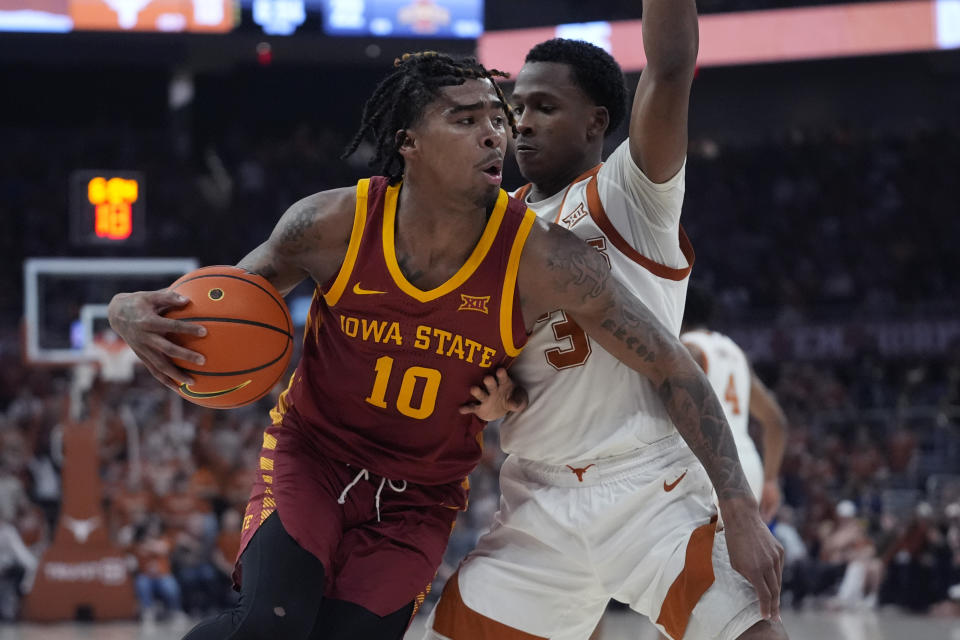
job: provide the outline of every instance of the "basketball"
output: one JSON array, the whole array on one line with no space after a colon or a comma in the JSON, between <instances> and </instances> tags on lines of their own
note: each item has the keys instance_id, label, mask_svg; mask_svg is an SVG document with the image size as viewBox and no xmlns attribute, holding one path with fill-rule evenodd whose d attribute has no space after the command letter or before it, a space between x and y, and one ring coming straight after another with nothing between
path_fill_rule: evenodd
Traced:
<instances>
[{"instance_id":1,"label":"basketball","mask_svg":"<svg viewBox=\"0 0 960 640\"><path fill-rule=\"evenodd\" d=\"M174 358L173 363L194 378L194 385L181 385L178 391L182 397L196 404L212 408L227 409L246 405L260 398L270 391L286 370L292 354L293 325L284 299L266 279L231 266L208 266L186 274L171 284L170 289L188 298L189 302L185 307L165 313L166 317L203 324L208 334L202 337L173 334L169 336L177 344L202 354L207 360L201 365Z\"/></svg>"}]
</instances>

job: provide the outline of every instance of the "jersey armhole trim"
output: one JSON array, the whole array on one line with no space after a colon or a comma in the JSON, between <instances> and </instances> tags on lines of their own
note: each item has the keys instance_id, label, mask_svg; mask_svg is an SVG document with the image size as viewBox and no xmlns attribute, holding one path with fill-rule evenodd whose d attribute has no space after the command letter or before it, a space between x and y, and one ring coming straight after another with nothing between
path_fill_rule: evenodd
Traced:
<instances>
[{"instance_id":1,"label":"jersey armhole trim","mask_svg":"<svg viewBox=\"0 0 960 640\"><path fill-rule=\"evenodd\" d=\"M566 200L573 186L585 180L594 181L599 171L602 167L604 163L600 163L580 175L568 186L560 205L558 212L553 222L559 225L563 213Z\"/></svg>"},{"instance_id":2,"label":"jersey armhole trim","mask_svg":"<svg viewBox=\"0 0 960 640\"><path fill-rule=\"evenodd\" d=\"M507 356L513 358L519 355L523 347L517 348L513 336L513 313L515 292L520 260L524 246L537 215L533 210L528 208L525 213L514 238L508 259L506 273L504 277L499 313L501 339Z\"/></svg>"},{"instance_id":3,"label":"jersey armhole trim","mask_svg":"<svg viewBox=\"0 0 960 640\"><path fill-rule=\"evenodd\" d=\"M596 179L594 176L587 185L587 204L590 216L620 253L658 277L675 281L681 281L689 276L695 261L695 252L682 224L679 228L679 246L688 266L682 268L674 268L657 262L641 254L622 237L607 216L600 198Z\"/></svg>"},{"instance_id":4,"label":"jersey armhole trim","mask_svg":"<svg viewBox=\"0 0 960 640\"><path fill-rule=\"evenodd\" d=\"M346 254L336 278L330 288L324 295L325 300L328 306L332 307L336 305L346 288L355 266L366 222L368 194L370 179L362 179L357 184L354 222Z\"/></svg>"},{"instance_id":5,"label":"jersey armhole trim","mask_svg":"<svg viewBox=\"0 0 960 640\"><path fill-rule=\"evenodd\" d=\"M285 416L292 405L292 400L289 396L297 374L297 369L291 374L287 385L283 392L279 395L277 403L274 408L270 410L269 414L272 426L279 426L282 422Z\"/></svg>"}]
</instances>

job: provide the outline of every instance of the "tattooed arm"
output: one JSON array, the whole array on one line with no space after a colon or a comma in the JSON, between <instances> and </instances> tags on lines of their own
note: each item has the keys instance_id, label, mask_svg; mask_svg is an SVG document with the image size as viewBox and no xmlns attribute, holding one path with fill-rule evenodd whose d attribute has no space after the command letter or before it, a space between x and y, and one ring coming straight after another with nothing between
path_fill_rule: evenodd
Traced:
<instances>
[{"instance_id":1,"label":"tattooed arm","mask_svg":"<svg viewBox=\"0 0 960 640\"><path fill-rule=\"evenodd\" d=\"M539 223L532 229L521 259L518 283L524 318L535 318L559 308L566 310L589 335L614 356L649 379L656 389L677 429L705 468L717 492L725 523L732 564L756 587L764 615L775 615L778 610L782 550L760 519L757 504L742 471L733 438L720 404L703 372L680 341L661 324L647 307L610 274L609 267L596 250L558 226Z\"/></svg>"},{"instance_id":2,"label":"tattooed arm","mask_svg":"<svg viewBox=\"0 0 960 640\"><path fill-rule=\"evenodd\" d=\"M293 204L283 215L275 227L270 237L241 260L236 267L261 275L268 280L284 295L288 293L305 278L312 277L317 283L323 283L337 271L344 257L353 225L355 202L355 189L351 187L322 192L309 196Z\"/></svg>"},{"instance_id":3,"label":"tattooed arm","mask_svg":"<svg viewBox=\"0 0 960 640\"><path fill-rule=\"evenodd\" d=\"M269 239L246 256L237 266L265 277L284 295L306 277L311 277L318 282L324 282L338 270L346 251L354 220L355 192L352 187L318 193L298 201L282 216ZM173 364L171 358L175 357L199 364L204 363L201 354L180 347L169 340L166 334L177 333L201 336L206 333L201 325L167 318L162 314L188 304L188 299L167 290L117 294L109 305L109 318L111 326L135 352L153 376L170 388L193 383L191 377Z\"/></svg>"}]
</instances>

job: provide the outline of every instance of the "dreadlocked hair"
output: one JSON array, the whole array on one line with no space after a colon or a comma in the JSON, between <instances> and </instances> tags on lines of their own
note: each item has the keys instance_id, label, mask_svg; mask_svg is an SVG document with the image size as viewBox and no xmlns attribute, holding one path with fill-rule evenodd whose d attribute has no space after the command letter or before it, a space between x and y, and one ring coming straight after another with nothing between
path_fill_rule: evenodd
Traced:
<instances>
[{"instance_id":1,"label":"dreadlocked hair","mask_svg":"<svg viewBox=\"0 0 960 640\"><path fill-rule=\"evenodd\" d=\"M403 141L396 138L397 131L411 127L420 119L426 106L439 97L442 87L463 85L469 79L486 79L491 81L501 102L506 105L507 101L495 78L507 78L510 74L494 69L487 69L474 58L470 57L457 59L434 50L406 54L394 60L394 70L382 80L363 107L360 127L341 157L345 159L354 153L367 137L374 143L375 153L368 165L389 178L390 184L396 184L402 177L404 170L404 160L398 149ZM507 105L506 115L513 132L517 133L515 115Z\"/></svg>"}]
</instances>

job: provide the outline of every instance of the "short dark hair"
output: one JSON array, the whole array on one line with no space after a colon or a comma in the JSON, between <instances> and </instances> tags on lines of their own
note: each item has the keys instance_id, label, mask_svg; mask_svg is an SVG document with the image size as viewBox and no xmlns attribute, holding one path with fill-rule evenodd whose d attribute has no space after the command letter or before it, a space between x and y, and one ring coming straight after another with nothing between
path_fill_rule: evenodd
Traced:
<instances>
[{"instance_id":1,"label":"short dark hair","mask_svg":"<svg viewBox=\"0 0 960 640\"><path fill-rule=\"evenodd\" d=\"M712 295L703 287L698 285L690 284L688 288L684 312L683 323L686 327L692 328L701 326L708 327L712 321L713 315L714 300Z\"/></svg>"},{"instance_id":2,"label":"short dark hair","mask_svg":"<svg viewBox=\"0 0 960 640\"><path fill-rule=\"evenodd\" d=\"M394 184L400 180L404 171L404 160L399 151L400 141L396 141L396 131L415 125L422 116L425 107L438 97L443 86L460 86L470 79L487 79L492 82L499 98L505 106L507 118L516 135L515 119L495 78L509 75L495 69L488 70L472 57L456 59L435 50L405 54L394 61L394 71L379 84L364 106L360 126L341 158L345 159L354 153L368 134L375 146L375 154L369 163Z\"/></svg>"},{"instance_id":3,"label":"short dark hair","mask_svg":"<svg viewBox=\"0 0 960 640\"><path fill-rule=\"evenodd\" d=\"M571 68L575 82L585 94L599 106L606 107L609 114L609 125L604 135L610 135L623 121L627 112L627 91L622 70L614 58L601 48L584 41L558 38L536 44L527 54L525 62L552 62L566 64Z\"/></svg>"}]
</instances>

